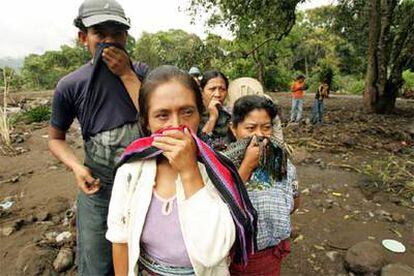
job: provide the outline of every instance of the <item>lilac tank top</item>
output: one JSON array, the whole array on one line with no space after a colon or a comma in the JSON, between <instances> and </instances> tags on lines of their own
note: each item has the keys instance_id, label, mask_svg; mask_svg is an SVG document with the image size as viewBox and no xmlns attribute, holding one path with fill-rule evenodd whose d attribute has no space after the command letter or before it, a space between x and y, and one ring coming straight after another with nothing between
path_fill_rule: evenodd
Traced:
<instances>
[{"instance_id":1,"label":"lilac tank top","mask_svg":"<svg viewBox=\"0 0 414 276\"><path fill-rule=\"evenodd\" d=\"M182 235L178 214L177 200L175 196L169 199L162 199L154 190L152 196L151 202L147 214L141 237L141 246L146 253L154 259L170 266L183 267L192 267Z\"/></svg>"}]
</instances>

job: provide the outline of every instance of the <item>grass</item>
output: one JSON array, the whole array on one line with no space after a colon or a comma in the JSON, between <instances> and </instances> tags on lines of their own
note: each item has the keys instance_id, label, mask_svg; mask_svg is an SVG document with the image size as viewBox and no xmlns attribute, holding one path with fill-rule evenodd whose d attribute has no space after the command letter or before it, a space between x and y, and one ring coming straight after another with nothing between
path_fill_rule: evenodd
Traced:
<instances>
[{"instance_id":1,"label":"grass","mask_svg":"<svg viewBox=\"0 0 414 276\"><path fill-rule=\"evenodd\" d=\"M414 162L409 154L407 158L401 156L392 155L382 159L375 160L371 163L364 166L362 172L372 180L367 185L372 186L367 188L373 188L377 190L381 190L393 193L410 200L414 195Z\"/></svg>"}]
</instances>

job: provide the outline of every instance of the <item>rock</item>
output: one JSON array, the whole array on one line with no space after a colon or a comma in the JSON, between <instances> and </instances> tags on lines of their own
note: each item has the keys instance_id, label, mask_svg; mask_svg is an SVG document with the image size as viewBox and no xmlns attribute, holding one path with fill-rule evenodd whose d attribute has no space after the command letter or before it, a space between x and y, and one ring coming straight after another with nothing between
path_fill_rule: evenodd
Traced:
<instances>
[{"instance_id":1,"label":"rock","mask_svg":"<svg viewBox=\"0 0 414 276\"><path fill-rule=\"evenodd\" d=\"M314 193L321 193L323 192L323 188L321 184L312 184L311 187L311 192Z\"/></svg>"},{"instance_id":2,"label":"rock","mask_svg":"<svg viewBox=\"0 0 414 276\"><path fill-rule=\"evenodd\" d=\"M50 215L48 211L43 210L39 212L34 216L36 217L38 221L47 221L50 217Z\"/></svg>"},{"instance_id":3,"label":"rock","mask_svg":"<svg viewBox=\"0 0 414 276\"><path fill-rule=\"evenodd\" d=\"M309 195L310 193L310 191L307 187L305 190L304 188L301 192L302 195Z\"/></svg>"},{"instance_id":4,"label":"rock","mask_svg":"<svg viewBox=\"0 0 414 276\"><path fill-rule=\"evenodd\" d=\"M405 222L405 216L401 214L397 213L392 213L391 215L392 221L402 224L406 223Z\"/></svg>"},{"instance_id":5,"label":"rock","mask_svg":"<svg viewBox=\"0 0 414 276\"><path fill-rule=\"evenodd\" d=\"M51 275L50 271L53 261L56 255L55 251L51 249L42 248L32 244L30 244L22 249L19 253L16 264L17 275Z\"/></svg>"},{"instance_id":6,"label":"rock","mask_svg":"<svg viewBox=\"0 0 414 276\"><path fill-rule=\"evenodd\" d=\"M294 155L293 153L294 159L297 163L301 163L307 160L312 158L312 156L307 150L302 148L297 148L299 149L294 150Z\"/></svg>"},{"instance_id":7,"label":"rock","mask_svg":"<svg viewBox=\"0 0 414 276\"><path fill-rule=\"evenodd\" d=\"M30 224L38 220L37 219L34 215L28 215L25 219L25 223Z\"/></svg>"},{"instance_id":8,"label":"rock","mask_svg":"<svg viewBox=\"0 0 414 276\"><path fill-rule=\"evenodd\" d=\"M335 202L334 200L330 199L326 199L323 206L324 208L328 209L332 208Z\"/></svg>"},{"instance_id":9,"label":"rock","mask_svg":"<svg viewBox=\"0 0 414 276\"><path fill-rule=\"evenodd\" d=\"M321 199L314 199L312 200L315 206L318 207L324 207L324 205Z\"/></svg>"},{"instance_id":10,"label":"rock","mask_svg":"<svg viewBox=\"0 0 414 276\"><path fill-rule=\"evenodd\" d=\"M53 265L54 269L58 272L63 272L67 270L72 266L74 262L74 258L72 250L69 248L61 248L56 258L53 263Z\"/></svg>"},{"instance_id":11,"label":"rock","mask_svg":"<svg viewBox=\"0 0 414 276\"><path fill-rule=\"evenodd\" d=\"M348 147L353 147L356 143L354 139L354 138L349 135L345 134L341 134L339 137L339 141L344 145Z\"/></svg>"},{"instance_id":12,"label":"rock","mask_svg":"<svg viewBox=\"0 0 414 276\"><path fill-rule=\"evenodd\" d=\"M48 232L44 234L46 240L51 241L49 242L54 241L55 241L57 236L58 236L58 233L54 231L50 232Z\"/></svg>"},{"instance_id":13,"label":"rock","mask_svg":"<svg viewBox=\"0 0 414 276\"><path fill-rule=\"evenodd\" d=\"M375 203L382 203L382 199L380 195L374 195L372 199L372 202Z\"/></svg>"},{"instance_id":14,"label":"rock","mask_svg":"<svg viewBox=\"0 0 414 276\"><path fill-rule=\"evenodd\" d=\"M396 196L390 196L389 199L389 201L397 205L401 205L402 200L398 197Z\"/></svg>"},{"instance_id":15,"label":"rock","mask_svg":"<svg viewBox=\"0 0 414 276\"><path fill-rule=\"evenodd\" d=\"M385 149L392 152L396 153L400 151L403 147L400 142L393 142L389 143L385 145L384 146Z\"/></svg>"},{"instance_id":16,"label":"rock","mask_svg":"<svg viewBox=\"0 0 414 276\"><path fill-rule=\"evenodd\" d=\"M59 224L61 220L61 217L59 215L55 215L51 217L53 218L51 219L54 224Z\"/></svg>"},{"instance_id":17,"label":"rock","mask_svg":"<svg viewBox=\"0 0 414 276\"><path fill-rule=\"evenodd\" d=\"M396 263L394 264L390 264L383 267L381 271L381 276L413 276L414 274L414 269L411 267L405 264L400 263Z\"/></svg>"},{"instance_id":18,"label":"rock","mask_svg":"<svg viewBox=\"0 0 414 276\"><path fill-rule=\"evenodd\" d=\"M7 236L9 236L17 231L21 228L24 223L24 220L20 219L19 219L17 220L16 220L11 223L7 224L3 227L2 226L1 231L2 235Z\"/></svg>"},{"instance_id":19,"label":"rock","mask_svg":"<svg viewBox=\"0 0 414 276\"><path fill-rule=\"evenodd\" d=\"M376 142L374 145L374 146L376 149L380 149L383 148L383 144L379 142Z\"/></svg>"},{"instance_id":20,"label":"rock","mask_svg":"<svg viewBox=\"0 0 414 276\"><path fill-rule=\"evenodd\" d=\"M352 246L346 253L345 262L344 264L347 269L357 274L373 274L378 273L385 264L386 264L385 255L382 248L377 244L371 241L363 241Z\"/></svg>"},{"instance_id":21,"label":"rock","mask_svg":"<svg viewBox=\"0 0 414 276\"><path fill-rule=\"evenodd\" d=\"M16 232L16 230L14 226L12 225L7 225L9 226L5 226L1 228L1 232L3 236L9 236L15 232Z\"/></svg>"},{"instance_id":22,"label":"rock","mask_svg":"<svg viewBox=\"0 0 414 276\"><path fill-rule=\"evenodd\" d=\"M70 204L70 200L66 198L59 196L55 197L54 197L48 200L46 204L47 207L46 207L50 214L52 214L52 215L64 213L65 211L71 207Z\"/></svg>"},{"instance_id":23,"label":"rock","mask_svg":"<svg viewBox=\"0 0 414 276\"><path fill-rule=\"evenodd\" d=\"M72 235L69 231L64 231L66 232L63 232L56 236L56 242L59 242L57 243L68 240L70 239Z\"/></svg>"},{"instance_id":24,"label":"rock","mask_svg":"<svg viewBox=\"0 0 414 276\"><path fill-rule=\"evenodd\" d=\"M333 262L335 262L337 257L339 253L340 252L334 251L328 251L330 252L326 252L326 256Z\"/></svg>"},{"instance_id":25,"label":"rock","mask_svg":"<svg viewBox=\"0 0 414 276\"><path fill-rule=\"evenodd\" d=\"M327 164L325 162L321 162L320 164L319 162L319 167L322 169L326 169L327 168Z\"/></svg>"},{"instance_id":26,"label":"rock","mask_svg":"<svg viewBox=\"0 0 414 276\"><path fill-rule=\"evenodd\" d=\"M343 207L346 211L351 212L352 211L352 207L350 205L346 205Z\"/></svg>"},{"instance_id":27,"label":"rock","mask_svg":"<svg viewBox=\"0 0 414 276\"><path fill-rule=\"evenodd\" d=\"M379 220L385 221L392 222L391 214L383 210L376 210L375 213L378 217Z\"/></svg>"}]
</instances>

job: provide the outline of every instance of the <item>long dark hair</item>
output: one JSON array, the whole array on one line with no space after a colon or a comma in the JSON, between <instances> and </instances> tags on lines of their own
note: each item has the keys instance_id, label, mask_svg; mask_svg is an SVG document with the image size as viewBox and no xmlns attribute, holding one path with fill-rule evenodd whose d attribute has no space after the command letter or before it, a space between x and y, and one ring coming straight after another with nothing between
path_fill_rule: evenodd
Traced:
<instances>
[{"instance_id":1,"label":"long dark hair","mask_svg":"<svg viewBox=\"0 0 414 276\"><path fill-rule=\"evenodd\" d=\"M204 88L208 82L210 80L214 78L220 77L221 78L225 81L226 87L227 90L228 88L229 82L227 77L221 72L217 70L211 70L204 73L200 82L200 85L201 89L205 89Z\"/></svg>"},{"instance_id":2,"label":"long dark hair","mask_svg":"<svg viewBox=\"0 0 414 276\"><path fill-rule=\"evenodd\" d=\"M165 83L172 81L177 81L185 87L193 91L195 97L196 103L197 108L200 115L204 113L204 107L199 87L192 77L186 72L174 66L168 65L165 65L158 67L151 71L144 81L140 91L139 102L139 111L141 128L145 135L150 135L147 128L148 124L148 107L149 99L152 93L156 88Z\"/></svg>"}]
</instances>

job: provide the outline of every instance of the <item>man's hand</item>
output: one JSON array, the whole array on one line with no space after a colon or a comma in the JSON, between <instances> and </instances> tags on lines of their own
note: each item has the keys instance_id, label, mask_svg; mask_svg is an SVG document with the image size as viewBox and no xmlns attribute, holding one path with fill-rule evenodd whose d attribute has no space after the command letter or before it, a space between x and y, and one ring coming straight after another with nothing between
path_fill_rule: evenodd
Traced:
<instances>
[{"instance_id":1,"label":"man's hand","mask_svg":"<svg viewBox=\"0 0 414 276\"><path fill-rule=\"evenodd\" d=\"M111 46L104 49L102 55L103 60L107 65L111 72L119 77L124 85L136 109L138 110L138 101L141 82L133 70L131 66L130 60L128 54L124 50Z\"/></svg>"},{"instance_id":2,"label":"man's hand","mask_svg":"<svg viewBox=\"0 0 414 276\"><path fill-rule=\"evenodd\" d=\"M122 77L126 76L130 74L135 74L131 68L129 56L127 54L124 50L111 46L104 49L102 55L103 60L111 71L114 74L120 77Z\"/></svg>"},{"instance_id":3,"label":"man's hand","mask_svg":"<svg viewBox=\"0 0 414 276\"><path fill-rule=\"evenodd\" d=\"M90 170L86 167L82 165L79 165L73 168L73 172L75 175L78 187L86 194L89 195L96 193L101 187L100 180L92 177Z\"/></svg>"}]
</instances>

